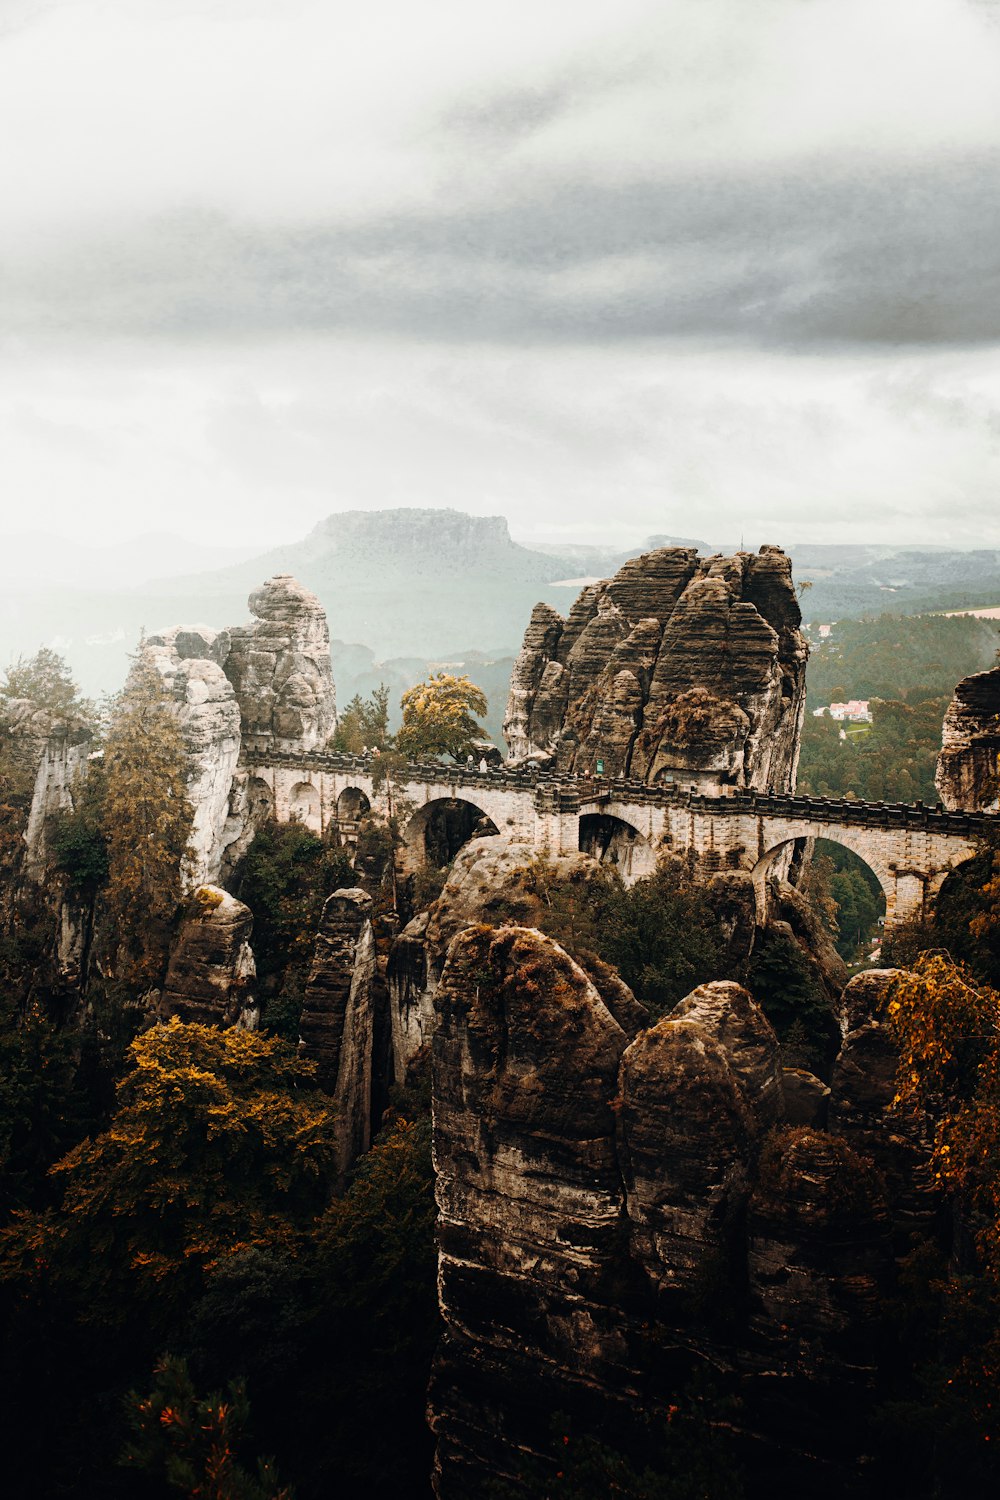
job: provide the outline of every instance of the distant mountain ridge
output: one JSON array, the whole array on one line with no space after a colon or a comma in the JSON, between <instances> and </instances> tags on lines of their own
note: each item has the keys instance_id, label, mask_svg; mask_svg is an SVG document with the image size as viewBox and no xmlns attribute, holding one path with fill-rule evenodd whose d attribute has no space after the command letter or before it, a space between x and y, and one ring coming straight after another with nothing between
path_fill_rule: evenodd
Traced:
<instances>
[{"instance_id":1,"label":"distant mountain ridge","mask_svg":"<svg viewBox=\"0 0 1000 1500\"><path fill-rule=\"evenodd\" d=\"M398 508L380 511L350 510L329 515L300 540L247 555L245 548L215 550L152 535L93 550L34 536L0 547L0 664L47 643L64 653L86 692L93 694L119 687L142 626L151 632L179 622L220 626L246 618L248 591L276 572L291 572L318 595L328 614L331 635L343 643L362 643L374 664L359 676L370 681L378 662L464 659L478 650L494 660L516 653L534 604L544 599L565 615L575 600L580 576L611 577L628 558L663 545L695 546L703 553L733 551L727 547L659 533L629 550L572 542L535 548L514 540L502 515L476 516L452 509ZM796 583L811 583L801 598L807 620L826 621L888 611L902 613L1000 603L1000 551L850 544L789 545ZM186 566L163 578L179 555Z\"/></svg>"}]
</instances>

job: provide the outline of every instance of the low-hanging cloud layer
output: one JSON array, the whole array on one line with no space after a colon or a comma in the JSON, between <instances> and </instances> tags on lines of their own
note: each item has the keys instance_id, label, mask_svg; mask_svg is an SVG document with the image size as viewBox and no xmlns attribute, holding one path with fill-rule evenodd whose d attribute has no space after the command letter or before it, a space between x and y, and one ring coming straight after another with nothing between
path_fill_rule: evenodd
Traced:
<instances>
[{"instance_id":1,"label":"low-hanging cloud layer","mask_svg":"<svg viewBox=\"0 0 1000 1500\"><path fill-rule=\"evenodd\" d=\"M461 0L375 0L365 8L253 0L0 0L0 338L0 429L7 458L5 526L59 524L100 536L156 524L222 539L241 523L253 540L279 539L341 506L411 503L504 511L521 534L634 536L653 531L830 539L906 539L1000 546L1000 8L983 0L605 0L478 7Z\"/></svg>"}]
</instances>

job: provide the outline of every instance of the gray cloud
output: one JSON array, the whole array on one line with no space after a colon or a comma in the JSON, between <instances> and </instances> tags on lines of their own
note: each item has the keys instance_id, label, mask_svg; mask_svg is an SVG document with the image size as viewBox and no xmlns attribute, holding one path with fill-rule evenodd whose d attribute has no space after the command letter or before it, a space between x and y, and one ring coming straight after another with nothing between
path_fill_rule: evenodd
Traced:
<instances>
[{"instance_id":1,"label":"gray cloud","mask_svg":"<svg viewBox=\"0 0 1000 1500\"><path fill-rule=\"evenodd\" d=\"M0 312L7 329L209 336L347 330L435 339L601 341L683 337L735 339L769 345L980 343L1000 338L1000 152L931 168L831 172L821 166L783 173L710 174L625 182L533 181L475 203L441 202L428 212L371 217L366 223L292 227L241 223L219 212L176 213L7 263Z\"/></svg>"}]
</instances>

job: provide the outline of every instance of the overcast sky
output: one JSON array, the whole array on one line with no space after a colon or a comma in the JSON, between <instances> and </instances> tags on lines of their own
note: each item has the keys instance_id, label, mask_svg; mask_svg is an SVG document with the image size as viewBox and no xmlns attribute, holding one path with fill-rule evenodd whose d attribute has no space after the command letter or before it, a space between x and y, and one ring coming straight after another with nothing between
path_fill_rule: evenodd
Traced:
<instances>
[{"instance_id":1,"label":"overcast sky","mask_svg":"<svg viewBox=\"0 0 1000 1500\"><path fill-rule=\"evenodd\" d=\"M1000 546L1000 3L984 0L730 0L367 0L366 5L273 0L0 0L0 531L47 527L98 541L155 529L243 544L294 539L333 509L408 504L506 513L516 536L633 541L653 531L757 541L885 540Z\"/></svg>"}]
</instances>

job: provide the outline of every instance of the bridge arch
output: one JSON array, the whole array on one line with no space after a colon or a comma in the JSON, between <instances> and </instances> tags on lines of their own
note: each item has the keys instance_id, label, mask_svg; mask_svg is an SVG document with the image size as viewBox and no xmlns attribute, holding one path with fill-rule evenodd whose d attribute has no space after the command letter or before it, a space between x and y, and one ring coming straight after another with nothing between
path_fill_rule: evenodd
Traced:
<instances>
[{"instance_id":1,"label":"bridge arch","mask_svg":"<svg viewBox=\"0 0 1000 1500\"><path fill-rule=\"evenodd\" d=\"M898 892L896 871L873 849L871 840L862 829L820 826L808 832L790 833L774 842L754 863L752 873L759 915L764 916L767 906L767 883L773 877L795 879L796 867L802 864L808 847L818 841L824 841L848 850L871 872L878 884L884 900L885 926L889 926L895 918Z\"/></svg>"},{"instance_id":2,"label":"bridge arch","mask_svg":"<svg viewBox=\"0 0 1000 1500\"><path fill-rule=\"evenodd\" d=\"M368 814L371 808L370 797L359 787L352 785L343 788L337 798L336 805L336 815L338 822L356 822Z\"/></svg>"},{"instance_id":3,"label":"bridge arch","mask_svg":"<svg viewBox=\"0 0 1000 1500\"><path fill-rule=\"evenodd\" d=\"M440 867L449 864L462 847L472 838L497 834L500 830L484 810L471 800L453 796L443 796L428 800L410 817L403 834L406 865L414 869L430 864Z\"/></svg>"},{"instance_id":4,"label":"bridge arch","mask_svg":"<svg viewBox=\"0 0 1000 1500\"><path fill-rule=\"evenodd\" d=\"M273 789L263 777L250 777L247 786L247 806L251 822L257 828L275 817L275 797Z\"/></svg>"},{"instance_id":5,"label":"bridge arch","mask_svg":"<svg viewBox=\"0 0 1000 1500\"><path fill-rule=\"evenodd\" d=\"M299 781L292 787L289 797L288 811L290 819L300 822L313 832L322 833L322 804L320 794L315 785L309 781Z\"/></svg>"},{"instance_id":6,"label":"bridge arch","mask_svg":"<svg viewBox=\"0 0 1000 1500\"><path fill-rule=\"evenodd\" d=\"M653 873L656 863L655 854L648 840L634 824L615 813L603 809L581 812L579 820L579 849L603 863L607 863L615 867L627 884Z\"/></svg>"}]
</instances>

